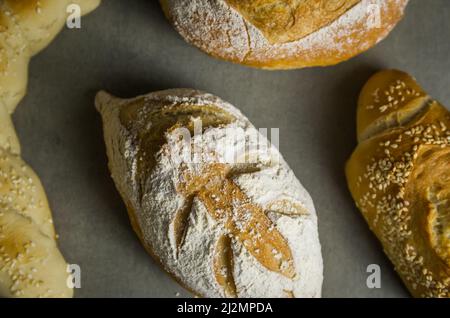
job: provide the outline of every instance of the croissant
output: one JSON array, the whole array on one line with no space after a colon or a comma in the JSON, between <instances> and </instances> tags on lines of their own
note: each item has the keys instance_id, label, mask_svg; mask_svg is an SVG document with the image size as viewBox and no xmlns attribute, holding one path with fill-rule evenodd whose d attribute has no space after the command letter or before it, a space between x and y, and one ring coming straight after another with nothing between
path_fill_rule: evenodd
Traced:
<instances>
[{"instance_id":1,"label":"croissant","mask_svg":"<svg viewBox=\"0 0 450 318\"><path fill-rule=\"evenodd\" d=\"M331 65L344 61L369 49L386 37L401 19L408 0L159 0L168 19L187 42L191 43L212 56L229 61L249 66L267 69L287 69Z\"/></svg>"},{"instance_id":2,"label":"croissant","mask_svg":"<svg viewBox=\"0 0 450 318\"><path fill-rule=\"evenodd\" d=\"M359 144L347 164L346 173L349 187L357 206L361 211L372 230L381 242L386 253L394 265L396 270L413 296L418 297L450 297L450 112L426 93L410 75L395 70L387 70L374 75L364 87L359 98L357 119Z\"/></svg>"},{"instance_id":3,"label":"croissant","mask_svg":"<svg viewBox=\"0 0 450 318\"><path fill-rule=\"evenodd\" d=\"M101 91L95 102L103 118L104 132L111 174L127 208L133 228L150 254L179 282L197 295L208 297L320 297L323 266L317 228L317 219L312 200L279 153L235 107L212 95L193 90L179 89L158 92L127 100L119 99Z\"/></svg>"},{"instance_id":4,"label":"croissant","mask_svg":"<svg viewBox=\"0 0 450 318\"><path fill-rule=\"evenodd\" d=\"M101 0L22 0L0 0L0 7L0 297L72 297L73 291L68 284L70 276L67 272L67 265L57 246L51 213L44 190L37 176L20 157L20 146L10 116L26 92L28 65L30 58L48 45L64 25L67 14L66 9L69 4L79 4L83 14L91 11L99 4Z\"/></svg>"}]
</instances>

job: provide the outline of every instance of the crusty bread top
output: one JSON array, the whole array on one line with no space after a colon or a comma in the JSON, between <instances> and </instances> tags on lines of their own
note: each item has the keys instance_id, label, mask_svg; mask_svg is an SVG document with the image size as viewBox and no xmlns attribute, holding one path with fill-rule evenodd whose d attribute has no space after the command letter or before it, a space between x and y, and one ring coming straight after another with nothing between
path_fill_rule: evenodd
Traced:
<instances>
[{"instance_id":1,"label":"crusty bread top","mask_svg":"<svg viewBox=\"0 0 450 318\"><path fill-rule=\"evenodd\" d=\"M195 45L210 55L233 62L266 69L285 69L332 65L348 59L368 49L386 37L403 16L404 10L409 0L322 0L160 0L165 14L180 34L190 43Z\"/></svg>"},{"instance_id":2,"label":"crusty bread top","mask_svg":"<svg viewBox=\"0 0 450 318\"><path fill-rule=\"evenodd\" d=\"M212 95L187 89L157 92L128 100L117 99L103 92L98 95L96 104L103 117L106 144L112 176L137 227L136 231L145 245L164 267L184 285L197 294L209 297L319 297L321 292L322 266L315 211L311 199L273 145L268 145L266 138L261 142L268 147L267 152L256 147L261 140L253 139L259 132L236 108ZM186 139L180 139L179 130L186 130L192 142L185 143ZM191 154L192 149L199 149L194 158L178 157L179 154ZM229 154L241 159L237 162L229 161ZM195 135L195 122L203 125ZM247 140L246 149L242 148L242 140Z\"/></svg>"},{"instance_id":3,"label":"crusty bread top","mask_svg":"<svg viewBox=\"0 0 450 318\"><path fill-rule=\"evenodd\" d=\"M426 104L431 99L412 77L406 73L394 70L388 70L376 73L367 83L362 90L358 101L357 120L357 128L358 140L362 141L387 129L398 126L411 120L411 116L416 115Z\"/></svg>"},{"instance_id":4,"label":"crusty bread top","mask_svg":"<svg viewBox=\"0 0 450 318\"><path fill-rule=\"evenodd\" d=\"M298 40L310 34L331 23L353 6L361 0L257 0L224 0L239 12L251 23L263 32L267 40L273 44L278 43L284 43Z\"/></svg>"},{"instance_id":5,"label":"crusty bread top","mask_svg":"<svg viewBox=\"0 0 450 318\"><path fill-rule=\"evenodd\" d=\"M430 99L410 75L390 69L376 74L363 89L358 106L358 122L360 143L348 162L346 171L349 187L358 207L383 245L386 252L412 294L418 297L450 297L450 112L436 101Z\"/></svg>"}]
</instances>

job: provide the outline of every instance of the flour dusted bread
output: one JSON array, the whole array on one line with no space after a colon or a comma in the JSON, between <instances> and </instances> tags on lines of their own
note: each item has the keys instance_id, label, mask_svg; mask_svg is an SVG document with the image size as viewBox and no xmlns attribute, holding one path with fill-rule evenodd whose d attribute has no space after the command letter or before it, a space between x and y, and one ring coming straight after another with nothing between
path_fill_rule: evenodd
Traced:
<instances>
[{"instance_id":1,"label":"flour dusted bread","mask_svg":"<svg viewBox=\"0 0 450 318\"><path fill-rule=\"evenodd\" d=\"M12 113L19 102L25 96L27 81L28 65L30 58L48 45L64 26L66 22L68 4L78 4L84 14L94 9L100 2L100 0L0 0L0 102L4 104L9 113Z\"/></svg>"},{"instance_id":2,"label":"flour dusted bread","mask_svg":"<svg viewBox=\"0 0 450 318\"><path fill-rule=\"evenodd\" d=\"M346 170L349 187L358 207L366 219L370 227L380 240L386 253L393 263L397 271L412 294L417 297L450 297L450 112L436 101L427 95L411 76L400 71L388 70L376 74L365 86L360 96L358 108L358 132L359 144L349 161Z\"/></svg>"},{"instance_id":3,"label":"flour dusted bread","mask_svg":"<svg viewBox=\"0 0 450 318\"><path fill-rule=\"evenodd\" d=\"M176 29L186 40L214 57L250 66L269 69L285 69L332 65L348 59L370 48L387 36L402 17L408 0L160 0L165 13Z\"/></svg>"},{"instance_id":4,"label":"flour dusted bread","mask_svg":"<svg viewBox=\"0 0 450 318\"><path fill-rule=\"evenodd\" d=\"M157 92L124 101L100 91L95 102L103 118L105 139L112 176L128 210L133 227L146 248L171 275L196 294L207 297L320 297L322 281L322 260L317 228L317 220L312 200L274 146L270 144L236 108L212 95L186 89L177 89Z\"/></svg>"},{"instance_id":5,"label":"flour dusted bread","mask_svg":"<svg viewBox=\"0 0 450 318\"><path fill-rule=\"evenodd\" d=\"M69 278L66 264L56 245L55 233L51 214L43 188L37 176L20 158L20 147L7 110L0 104L0 245L0 297L72 297L73 291L66 285Z\"/></svg>"}]
</instances>

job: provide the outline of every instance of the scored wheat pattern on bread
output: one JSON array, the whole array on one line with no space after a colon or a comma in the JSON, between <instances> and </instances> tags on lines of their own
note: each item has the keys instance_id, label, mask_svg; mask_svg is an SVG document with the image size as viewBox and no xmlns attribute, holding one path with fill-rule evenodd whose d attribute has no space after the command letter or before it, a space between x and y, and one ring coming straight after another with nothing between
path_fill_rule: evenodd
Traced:
<instances>
[{"instance_id":1,"label":"scored wheat pattern on bread","mask_svg":"<svg viewBox=\"0 0 450 318\"><path fill-rule=\"evenodd\" d=\"M187 197L186 204L176 215L173 225L178 248L182 245L188 224L189 212L192 208L193 196L197 197L205 206L209 214L217 221L224 225L224 232L217 242L215 259L221 260L213 264L217 280L225 289L226 295L237 296L231 271L233 259L232 257L230 237L241 242L254 258L265 267L270 270L281 274L291 279L295 278L295 270L291 250L285 239L266 215L265 211L251 200L236 184L232 179L233 175L239 175L247 172L231 169L229 165L219 164L212 164L201 171L198 177L186 172L183 176L183 181L178 186L178 191ZM305 215L305 210L301 208L295 211L290 211L290 216ZM268 206L277 206L275 202ZM255 172L253 167L249 173ZM279 208L284 206L279 204Z\"/></svg>"},{"instance_id":2,"label":"scored wheat pattern on bread","mask_svg":"<svg viewBox=\"0 0 450 318\"><path fill-rule=\"evenodd\" d=\"M261 153L256 162L235 163L224 161L219 141L223 140L227 131L243 130L246 134L258 132L236 108L211 95L192 90L167 90L124 101L101 92L97 98L97 106L102 115L110 169L115 183L125 202L136 230L144 245L166 270L186 287L201 296L215 297L320 297L322 277L322 262L317 231L317 220L311 199L282 158L278 158L278 150L271 145L267 153ZM179 140L175 132L179 128L187 128L192 138L191 142L201 149L196 162L174 160L175 154L183 153L187 144ZM199 120L203 122L201 138L192 134L194 122ZM230 147L242 155L236 143Z\"/></svg>"}]
</instances>

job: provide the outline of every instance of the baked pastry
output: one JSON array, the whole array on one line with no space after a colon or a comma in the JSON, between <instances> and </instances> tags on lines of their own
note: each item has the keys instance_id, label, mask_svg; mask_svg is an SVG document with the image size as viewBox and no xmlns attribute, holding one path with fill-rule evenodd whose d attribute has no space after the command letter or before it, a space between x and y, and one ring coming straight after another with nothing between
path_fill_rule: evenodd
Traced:
<instances>
[{"instance_id":1,"label":"baked pastry","mask_svg":"<svg viewBox=\"0 0 450 318\"><path fill-rule=\"evenodd\" d=\"M37 176L20 158L20 147L7 110L0 104L0 297L71 297L74 291L67 286L68 276L67 265L57 247L54 227L51 214L43 188Z\"/></svg>"},{"instance_id":2,"label":"baked pastry","mask_svg":"<svg viewBox=\"0 0 450 318\"><path fill-rule=\"evenodd\" d=\"M274 146L270 144L236 108L212 95L189 89L176 89L152 93L148 95L126 100L119 99L104 92L97 94L96 105L103 117L105 138L110 170L116 185L127 207L133 228L150 254L174 277L184 286L198 295L209 297L321 297L322 263L316 216L312 200Z\"/></svg>"},{"instance_id":3,"label":"baked pastry","mask_svg":"<svg viewBox=\"0 0 450 318\"><path fill-rule=\"evenodd\" d=\"M450 297L450 112L440 104L428 96L412 77L400 71L388 70L379 73L372 77L362 91L358 105L358 131L359 145L348 162L346 171L349 187L358 207L366 219L371 229L380 240L386 253L393 263L397 271L414 297Z\"/></svg>"},{"instance_id":4,"label":"baked pastry","mask_svg":"<svg viewBox=\"0 0 450 318\"><path fill-rule=\"evenodd\" d=\"M79 4L83 14L91 11L99 4L100 0L0 0L0 7L0 297L72 297L74 291L68 287L69 274L67 270L67 265L56 244L56 236L46 196L40 181L34 172L20 159L20 145L11 120L10 116L26 92L28 64L31 57L48 45L65 24L67 15L67 5L72 4Z\"/></svg>"},{"instance_id":5,"label":"baked pastry","mask_svg":"<svg viewBox=\"0 0 450 318\"><path fill-rule=\"evenodd\" d=\"M100 4L100 0L2 0L0 3L0 103L3 103L9 113L12 113L17 105L24 96L26 91L28 71L28 64L31 57L36 54L48 45L64 26L66 22L67 12L67 8L69 4L78 4L82 10L82 13L88 13Z\"/></svg>"},{"instance_id":6,"label":"baked pastry","mask_svg":"<svg viewBox=\"0 0 450 318\"><path fill-rule=\"evenodd\" d=\"M325 66L339 63L367 50L386 37L402 17L408 0L160 0L165 14L185 40L211 55L225 60L250 66L268 69L288 69L315 66Z\"/></svg>"}]
</instances>

